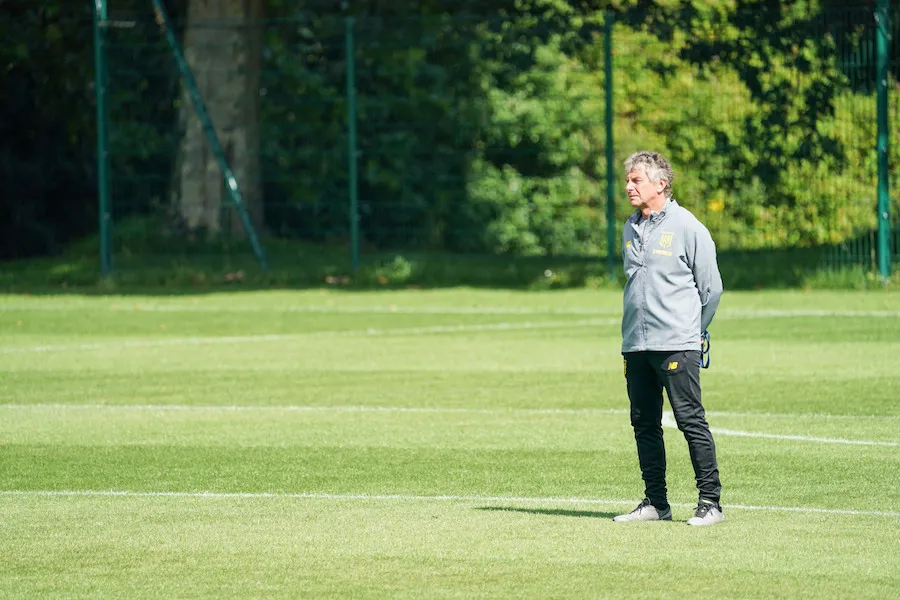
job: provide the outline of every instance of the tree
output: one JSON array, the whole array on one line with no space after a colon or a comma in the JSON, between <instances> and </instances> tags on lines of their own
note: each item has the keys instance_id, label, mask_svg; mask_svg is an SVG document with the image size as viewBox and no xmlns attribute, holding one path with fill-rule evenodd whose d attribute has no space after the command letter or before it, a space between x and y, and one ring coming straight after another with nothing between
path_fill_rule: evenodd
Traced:
<instances>
[{"instance_id":1,"label":"tree","mask_svg":"<svg viewBox=\"0 0 900 600\"><path fill-rule=\"evenodd\" d=\"M228 161L234 173L254 224L258 228L263 226L263 203L259 159L259 141L258 126L263 0L190 0L187 9L187 21L183 44L187 61L195 76L199 89ZM180 102L180 122L184 132L172 190L172 204L176 217L189 232L214 236L229 229L239 232L241 225L234 211L228 211L230 199L216 157L213 153L194 108L185 89Z\"/></svg>"}]
</instances>

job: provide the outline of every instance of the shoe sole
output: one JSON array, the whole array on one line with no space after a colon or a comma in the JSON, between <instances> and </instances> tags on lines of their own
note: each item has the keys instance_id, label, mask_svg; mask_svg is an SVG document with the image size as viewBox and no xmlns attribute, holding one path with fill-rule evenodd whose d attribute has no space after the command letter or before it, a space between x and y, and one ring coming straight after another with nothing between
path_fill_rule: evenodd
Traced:
<instances>
[{"instance_id":1,"label":"shoe sole","mask_svg":"<svg viewBox=\"0 0 900 600\"><path fill-rule=\"evenodd\" d=\"M669 513L661 516L657 519L646 520L636 519L627 519L617 520L614 517L613 521L617 523L642 522L672 521L672 515L670 510Z\"/></svg>"},{"instance_id":2,"label":"shoe sole","mask_svg":"<svg viewBox=\"0 0 900 600\"><path fill-rule=\"evenodd\" d=\"M710 526L720 524L725 521L724 517L711 521L704 521L696 522L692 523L690 518L686 523L687 525L696 527L701 526Z\"/></svg>"}]
</instances>

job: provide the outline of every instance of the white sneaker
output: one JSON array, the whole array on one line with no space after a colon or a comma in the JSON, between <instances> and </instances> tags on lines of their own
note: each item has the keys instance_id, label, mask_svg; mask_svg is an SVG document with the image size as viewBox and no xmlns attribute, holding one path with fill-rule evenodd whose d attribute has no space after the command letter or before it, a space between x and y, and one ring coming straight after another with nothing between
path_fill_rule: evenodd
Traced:
<instances>
[{"instance_id":1,"label":"white sneaker","mask_svg":"<svg viewBox=\"0 0 900 600\"><path fill-rule=\"evenodd\" d=\"M613 520L615 522L626 522L672 520L672 513L670 507L661 512L650 503L649 499L645 498L634 510L629 513L616 516Z\"/></svg>"},{"instance_id":2,"label":"white sneaker","mask_svg":"<svg viewBox=\"0 0 900 600\"><path fill-rule=\"evenodd\" d=\"M687 520L687 525L696 526L704 526L713 525L721 523L725 520L721 506L717 503L713 503L705 500L700 500L693 517Z\"/></svg>"}]
</instances>

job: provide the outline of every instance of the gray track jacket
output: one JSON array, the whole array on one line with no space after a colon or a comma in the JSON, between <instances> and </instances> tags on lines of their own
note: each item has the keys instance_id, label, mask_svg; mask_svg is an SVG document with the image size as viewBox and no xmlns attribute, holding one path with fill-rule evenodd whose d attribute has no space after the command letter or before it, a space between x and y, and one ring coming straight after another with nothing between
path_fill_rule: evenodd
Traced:
<instances>
[{"instance_id":1,"label":"gray track jacket","mask_svg":"<svg viewBox=\"0 0 900 600\"><path fill-rule=\"evenodd\" d=\"M717 265L715 245L708 230L693 214L670 199L661 212L652 214L648 219L642 219L640 211L636 211L626 222L623 234L623 256L626 279L622 328L622 352L700 350L700 334L709 327L719 303L723 288Z\"/></svg>"}]
</instances>

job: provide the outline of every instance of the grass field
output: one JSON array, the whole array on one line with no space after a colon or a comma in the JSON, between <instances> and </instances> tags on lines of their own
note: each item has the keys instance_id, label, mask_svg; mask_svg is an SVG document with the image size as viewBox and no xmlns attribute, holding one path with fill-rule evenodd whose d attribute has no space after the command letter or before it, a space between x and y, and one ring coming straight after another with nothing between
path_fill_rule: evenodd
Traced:
<instances>
[{"instance_id":1,"label":"grass field","mask_svg":"<svg viewBox=\"0 0 900 600\"><path fill-rule=\"evenodd\" d=\"M619 344L620 294L606 291L514 292L459 290L392 292L255 292L174 297L0 296L0 597L5 598L816 598L897 598L900 578L900 293L811 292L727 293L712 329L712 368L703 372L704 400L718 445L726 523L709 529L684 526L697 498L685 442L674 426L666 428L673 523L612 524L611 516L635 507L643 491L627 414Z\"/></svg>"}]
</instances>

